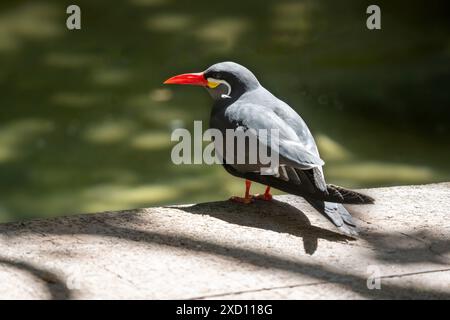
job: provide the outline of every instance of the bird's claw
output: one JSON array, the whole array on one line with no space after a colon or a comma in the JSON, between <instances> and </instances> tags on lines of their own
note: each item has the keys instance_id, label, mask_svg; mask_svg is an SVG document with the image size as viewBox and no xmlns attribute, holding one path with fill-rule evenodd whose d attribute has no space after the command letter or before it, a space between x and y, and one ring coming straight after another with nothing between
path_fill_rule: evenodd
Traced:
<instances>
[{"instance_id":1,"label":"bird's claw","mask_svg":"<svg viewBox=\"0 0 450 320\"><path fill-rule=\"evenodd\" d=\"M244 197L232 196L229 200L233 202L241 203L245 204L249 204L253 202L254 201L253 197Z\"/></svg>"},{"instance_id":2,"label":"bird's claw","mask_svg":"<svg viewBox=\"0 0 450 320\"><path fill-rule=\"evenodd\" d=\"M273 198L271 193L267 194L266 193L264 194L257 194L253 196L254 199L266 201L272 201Z\"/></svg>"}]
</instances>

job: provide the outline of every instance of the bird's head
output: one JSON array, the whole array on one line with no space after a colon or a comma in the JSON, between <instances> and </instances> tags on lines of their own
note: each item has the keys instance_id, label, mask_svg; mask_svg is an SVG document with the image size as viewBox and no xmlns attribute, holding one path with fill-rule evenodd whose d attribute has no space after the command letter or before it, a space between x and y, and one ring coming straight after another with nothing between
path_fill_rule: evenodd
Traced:
<instances>
[{"instance_id":1,"label":"bird's head","mask_svg":"<svg viewBox=\"0 0 450 320\"><path fill-rule=\"evenodd\" d=\"M206 88L214 100L237 98L244 93L258 88L260 85L257 79L252 72L243 66L233 62L222 62L213 65L206 69L205 71L197 73L188 73L175 76L170 78L163 83L166 84L181 84L202 86Z\"/></svg>"}]
</instances>

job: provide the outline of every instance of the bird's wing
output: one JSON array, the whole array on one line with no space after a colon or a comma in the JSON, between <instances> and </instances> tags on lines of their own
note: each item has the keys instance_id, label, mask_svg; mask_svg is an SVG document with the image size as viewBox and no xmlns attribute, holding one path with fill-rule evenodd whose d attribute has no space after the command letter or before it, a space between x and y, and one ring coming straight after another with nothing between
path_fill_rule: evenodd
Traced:
<instances>
[{"instance_id":1,"label":"bird's wing","mask_svg":"<svg viewBox=\"0 0 450 320\"><path fill-rule=\"evenodd\" d=\"M250 103L243 103L228 108L225 115L230 122L234 124L234 129L241 126L247 129L254 129L257 135L259 130L264 129L268 130L269 138L271 129L278 129L278 142L280 165L285 165L304 170L324 166L324 161L318 155L310 151L300 139L293 128L282 119L270 108ZM267 140L263 141L260 143L265 144ZM271 145L273 146L273 142L269 140Z\"/></svg>"},{"instance_id":2,"label":"bird's wing","mask_svg":"<svg viewBox=\"0 0 450 320\"><path fill-rule=\"evenodd\" d=\"M254 104L261 105L271 109L282 121L295 131L297 138L301 141L303 146L309 151L319 157L318 149L314 139L308 127L305 122L297 112L286 103L275 96L265 88L262 87L258 90L252 91L249 95L249 97Z\"/></svg>"}]
</instances>

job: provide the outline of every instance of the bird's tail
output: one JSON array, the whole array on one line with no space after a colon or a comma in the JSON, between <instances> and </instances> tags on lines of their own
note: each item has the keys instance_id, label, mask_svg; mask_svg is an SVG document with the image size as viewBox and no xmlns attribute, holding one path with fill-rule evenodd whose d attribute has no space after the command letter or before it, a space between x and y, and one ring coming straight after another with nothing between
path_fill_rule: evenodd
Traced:
<instances>
[{"instance_id":1,"label":"bird's tail","mask_svg":"<svg viewBox=\"0 0 450 320\"><path fill-rule=\"evenodd\" d=\"M374 199L367 195L358 192L334 185L328 184L327 189L328 194L324 200L340 203L349 204L374 204Z\"/></svg>"},{"instance_id":2,"label":"bird's tail","mask_svg":"<svg viewBox=\"0 0 450 320\"><path fill-rule=\"evenodd\" d=\"M307 197L306 200L317 210L329 220L342 232L350 236L358 236L358 229L352 218L352 217L342 204L329 202L315 199Z\"/></svg>"}]
</instances>

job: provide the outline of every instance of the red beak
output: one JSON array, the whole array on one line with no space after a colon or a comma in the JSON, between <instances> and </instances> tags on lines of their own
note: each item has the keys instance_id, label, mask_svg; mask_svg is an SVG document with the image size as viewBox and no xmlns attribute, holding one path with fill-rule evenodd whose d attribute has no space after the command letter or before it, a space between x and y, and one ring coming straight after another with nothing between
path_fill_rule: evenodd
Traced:
<instances>
[{"instance_id":1,"label":"red beak","mask_svg":"<svg viewBox=\"0 0 450 320\"><path fill-rule=\"evenodd\" d=\"M208 81L204 77L203 73L186 73L188 74L183 74L172 77L165 81L164 84L180 84L189 85L206 86L208 85Z\"/></svg>"}]
</instances>

